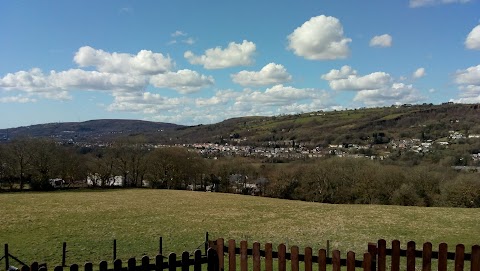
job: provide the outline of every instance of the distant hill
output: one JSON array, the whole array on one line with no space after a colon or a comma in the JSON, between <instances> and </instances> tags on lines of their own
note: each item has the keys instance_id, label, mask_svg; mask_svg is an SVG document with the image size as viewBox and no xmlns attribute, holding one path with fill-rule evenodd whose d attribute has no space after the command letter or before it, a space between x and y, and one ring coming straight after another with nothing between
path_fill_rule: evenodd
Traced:
<instances>
[{"instance_id":1,"label":"distant hill","mask_svg":"<svg viewBox=\"0 0 480 271\"><path fill-rule=\"evenodd\" d=\"M66 140L72 139L78 142L103 142L112 140L119 137L142 135L150 142L165 144L182 143L203 143L208 142L250 145L255 146L276 144L280 145L303 144L311 147L320 145L352 143L376 143L392 139L413 138L438 140L449 136L449 131L460 131L466 134L480 134L480 104L461 104L446 103L439 105L428 104L418 105L407 105L376 108L367 108L325 112L321 111L290 115L284 115L268 117L244 117L229 119L215 124L205 125L189 126L134 120L95 120L83 122L54 123L0 130L0 139L8 134L9 139L21 136L42 137L50 137Z\"/></svg>"},{"instance_id":2,"label":"distant hill","mask_svg":"<svg viewBox=\"0 0 480 271\"><path fill-rule=\"evenodd\" d=\"M0 129L0 139L12 139L20 137L47 137L54 138L58 140L71 140L83 142L89 142L108 141L112 139L125 136L142 135L150 136L179 128L184 126L168 123L154 122L138 120L108 119L101 119L82 122L49 123L6 129Z\"/></svg>"},{"instance_id":3,"label":"distant hill","mask_svg":"<svg viewBox=\"0 0 480 271\"><path fill-rule=\"evenodd\" d=\"M284 115L269 117L244 117L231 119L215 124L178 128L172 138L177 143L202 142L233 143L251 145L269 145L273 144L286 145L301 143L311 147L320 145L348 143L367 143L379 140L410 138L417 138L425 140L448 137L451 130L467 133L480 134L480 104L461 104L445 103L440 105L427 104L419 105L407 105L376 108L367 108L325 112L321 111L290 115Z\"/></svg>"}]
</instances>

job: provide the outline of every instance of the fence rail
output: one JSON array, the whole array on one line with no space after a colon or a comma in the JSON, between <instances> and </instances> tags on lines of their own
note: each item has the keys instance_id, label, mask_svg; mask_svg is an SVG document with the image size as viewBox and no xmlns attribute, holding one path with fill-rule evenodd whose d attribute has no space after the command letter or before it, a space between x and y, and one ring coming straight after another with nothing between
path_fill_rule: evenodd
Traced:
<instances>
[{"instance_id":1,"label":"fence rail","mask_svg":"<svg viewBox=\"0 0 480 271\"><path fill-rule=\"evenodd\" d=\"M360 255L359 260L353 251L347 253L345 258L341 258L340 250L333 250L331 257L325 249L320 249L314 254L312 247L306 247L301 255L299 246L291 246L289 253L285 244L280 244L274 252L272 243L266 243L263 250L259 242L254 242L249 249L247 241L241 241L238 248L235 240L229 240L227 245L222 237L214 241L209 241L207 255L202 255L201 250L196 249L193 255L186 251L181 254L181 260L177 260L177 254L171 253L166 257L160 254L155 257L151 264L149 256L143 256L138 266L136 259L131 257L125 264L119 259L113 260L113 267L109 267L106 261L99 262L99 271L159 271L166 270L173 271L180 267L182 271L189 271L192 266L194 271L201 271L203 265L207 264L207 271L225 271L225 259L228 259L228 271L237 271L237 260L239 265L239 271L248 271L250 265L253 271L273 271L274 258L278 267L278 271L287 271L287 261L289 261L291 271L299 271L300 262L303 263L305 271L312 271L316 264L318 271L327 271L327 266L331 266L331 271L340 271L343 266L348 271L355 271L355 268L361 268L365 271L387 271L387 256L390 256L390 271L400 271L400 264L401 258L406 258L406 271L416 271L416 258L422 258L421 271L432 271L432 259L438 260L438 271L447 271L448 260L454 260L454 271L464 271L465 260L470 262L470 271L480 271L480 245L473 246L471 254L465 253L465 246L461 244L455 246L455 252L448 252L448 247L446 243L439 244L439 251L432 251L432 243L423 243L423 250L416 250L415 242L408 242L406 251L400 248L400 241L394 240L391 248L386 248L386 240L380 240L376 243L369 243L368 251ZM29 266L23 266L21 271L47 271L46 266L40 268L37 262ZM80 271L80 266L76 264L66 268L59 266L55 267L53 271ZM93 263L86 263L83 267L83 271L93 271ZM249 255L251 259L251 266L249 262Z\"/></svg>"}]
</instances>

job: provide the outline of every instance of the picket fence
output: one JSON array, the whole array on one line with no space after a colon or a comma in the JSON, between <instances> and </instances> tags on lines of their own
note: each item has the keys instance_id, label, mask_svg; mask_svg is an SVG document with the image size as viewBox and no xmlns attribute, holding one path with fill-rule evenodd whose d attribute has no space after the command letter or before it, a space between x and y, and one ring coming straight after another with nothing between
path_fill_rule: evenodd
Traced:
<instances>
[{"instance_id":1,"label":"picket fence","mask_svg":"<svg viewBox=\"0 0 480 271\"><path fill-rule=\"evenodd\" d=\"M277 271L287 271L287 260L291 271L300 271L300 262L304 267L304 271L313 271L314 267L319 271L327 271L327 267L333 271L340 271L342 266L348 271L355 271L357 267L367 271L400 271L401 267L408 271L415 271L420 269L416 264L416 258L422 258L421 271L432 271L432 259L437 261L437 266L433 270L448 271L448 260L453 261L453 271L465 271L465 262L469 262L470 271L480 271L480 246L476 245L472 247L471 253L465 253L465 246L461 244L455 246L455 252L449 252L447 244L443 243L439 245L439 251L432 251L432 243L424 243L421 251L417 250L415 242L408 242L405 250L401 249L399 240L392 241L391 248L387 248L386 241L382 240L368 245L368 251L364 253L357 259L357 255L351 251L346 254L346 258L341 258L340 250L333 250L330 257L325 249L320 249L314 254L312 248L306 247L301 255L299 246L292 246L289 253L285 244L280 244L275 252L271 243L265 243L263 251L259 242L252 243L252 248L248 248L248 241L241 241L238 248L235 240L229 240L226 245L224 239L220 238L216 240L207 242L209 247L205 256L198 249L193 253L183 252L178 260L176 253L171 253L166 257L159 254L152 261L148 256L144 256L138 264L135 258L129 259L126 264L119 259L113 260L113 267L109 267L107 261L102 261L95 270L104 271L158 271L167 270L172 271L180 269L184 271L199 271L206 265L206 271L225 271L225 259L228 259L228 271L237 271L237 260L241 271L249 271L249 267L254 271L274 271L274 258ZM34 263L30 266L22 266L21 271L47 271L47 267ZM68 267L56 266L53 271L78 271L82 269L79 265L75 264ZM94 271L93 263L86 263L82 266L84 271ZM401 265L401 258L406 259L406 265ZM387 255L390 263L387 270Z\"/></svg>"}]
</instances>

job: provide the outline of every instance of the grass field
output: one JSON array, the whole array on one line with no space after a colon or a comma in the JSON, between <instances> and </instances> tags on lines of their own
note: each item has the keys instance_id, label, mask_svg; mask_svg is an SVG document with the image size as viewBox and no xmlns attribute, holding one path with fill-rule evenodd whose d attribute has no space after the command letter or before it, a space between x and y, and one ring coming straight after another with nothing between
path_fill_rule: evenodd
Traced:
<instances>
[{"instance_id":1,"label":"grass field","mask_svg":"<svg viewBox=\"0 0 480 271\"><path fill-rule=\"evenodd\" d=\"M468 253L472 244L480 244L480 209L429 208L367 205L333 205L228 194L179 191L137 189L131 190L86 191L39 193L20 193L0 194L0 243L9 243L10 253L29 263L35 261L46 262L50 265L61 264L62 241L67 241L67 264L80 263L87 261L112 260L112 240L117 239L118 258L124 259L146 255L155 256L158 250L158 238L163 235L164 251L179 253L184 250L192 251L203 243L205 232L209 232L212 239L220 237L230 239L266 242L273 242L275 246L283 242L289 245L310 246L315 249L324 248L330 239L331 249L340 249L343 256L346 251L365 252L368 243L383 238L389 242L394 239L399 239L405 248L406 241L413 240L420 244L427 241L432 242L435 250L440 242L447 242L452 250L457 243L465 243Z\"/></svg>"}]
</instances>

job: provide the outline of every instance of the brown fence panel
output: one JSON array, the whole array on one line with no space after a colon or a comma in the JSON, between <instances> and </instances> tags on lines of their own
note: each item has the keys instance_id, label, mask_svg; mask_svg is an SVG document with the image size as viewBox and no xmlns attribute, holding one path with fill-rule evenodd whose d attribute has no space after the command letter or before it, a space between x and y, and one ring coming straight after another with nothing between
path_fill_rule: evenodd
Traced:
<instances>
[{"instance_id":1,"label":"brown fence panel","mask_svg":"<svg viewBox=\"0 0 480 271\"><path fill-rule=\"evenodd\" d=\"M372 259L370 258L372 258L370 253L364 253L363 262L363 270L366 271L371 271L371 265Z\"/></svg>"},{"instance_id":2,"label":"brown fence panel","mask_svg":"<svg viewBox=\"0 0 480 271\"><path fill-rule=\"evenodd\" d=\"M339 271L341 270L341 266L340 251L338 250L334 250L332 253L332 271Z\"/></svg>"},{"instance_id":3,"label":"brown fence panel","mask_svg":"<svg viewBox=\"0 0 480 271\"><path fill-rule=\"evenodd\" d=\"M432 244L429 242L423 244L422 257L422 271L431 271L432 250Z\"/></svg>"},{"instance_id":4,"label":"brown fence panel","mask_svg":"<svg viewBox=\"0 0 480 271\"><path fill-rule=\"evenodd\" d=\"M463 271L464 269L464 260L465 254L464 256L465 246L462 244L460 244L456 246L455 257L455 271Z\"/></svg>"},{"instance_id":5,"label":"brown fence panel","mask_svg":"<svg viewBox=\"0 0 480 271\"><path fill-rule=\"evenodd\" d=\"M415 261L416 261L415 257L416 245L414 241L409 241L407 244L407 271L415 271Z\"/></svg>"},{"instance_id":6,"label":"brown fence panel","mask_svg":"<svg viewBox=\"0 0 480 271\"><path fill-rule=\"evenodd\" d=\"M347 254L347 262L346 260L347 267L347 271L355 271L355 253L351 251L350 250Z\"/></svg>"},{"instance_id":7,"label":"brown fence panel","mask_svg":"<svg viewBox=\"0 0 480 271\"><path fill-rule=\"evenodd\" d=\"M312 253L312 248L308 247L306 247L304 251L305 255L304 257L305 267L305 271L312 271L312 257L313 251Z\"/></svg>"},{"instance_id":8,"label":"brown fence panel","mask_svg":"<svg viewBox=\"0 0 480 271\"><path fill-rule=\"evenodd\" d=\"M292 246L291 249L291 271L299 271L299 247L297 246Z\"/></svg>"},{"instance_id":9,"label":"brown fence panel","mask_svg":"<svg viewBox=\"0 0 480 271\"><path fill-rule=\"evenodd\" d=\"M278 271L286 271L286 247L284 244L280 244L278 247Z\"/></svg>"},{"instance_id":10,"label":"brown fence panel","mask_svg":"<svg viewBox=\"0 0 480 271\"><path fill-rule=\"evenodd\" d=\"M400 242L399 240L396 240L392 241L392 246L391 265L391 271L400 271Z\"/></svg>"},{"instance_id":11,"label":"brown fence panel","mask_svg":"<svg viewBox=\"0 0 480 271\"><path fill-rule=\"evenodd\" d=\"M229 271L236 271L236 254L235 252L236 244L235 240L231 239L230 239L228 243L229 264Z\"/></svg>"},{"instance_id":12,"label":"brown fence panel","mask_svg":"<svg viewBox=\"0 0 480 271\"><path fill-rule=\"evenodd\" d=\"M113 265L114 263L114 271L121 271L122 269L122 261L119 259L115 259Z\"/></svg>"},{"instance_id":13,"label":"brown fence panel","mask_svg":"<svg viewBox=\"0 0 480 271\"><path fill-rule=\"evenodd\" d=\"M224 271L224 240L223 238L219 238L218 240L217 238L217 249L216 249L219 261L219 269L220 271Z\"/></svg>"},{"instance_id":14,"label":"brown fence panel","mask_svg":"<svg viewBox=\"0 0 480 271\"><path fill-rule=\"evenodd\" d=\"M318 252L318 270L321 271L326 271L326 264L327 260L326 251L325 249L320 249Z\"/></svg>"},{"instance_id":15,"label":"brown fence panel","mask_svg":"<svg viewBox=\"0 0 480 271\"><path fill-rule=\"evenodd\" d=\"M247 241L243 240L240 243L240 262L241 271L248 271L248 254L247 249L248 251L247 245Z\"/></svg>"},{"instance_id":16,"label":"brown fence panel","mask_svg":"<svg viewBox=\"0 0 480 271\"><path fill-rule=\"evenodd\" d=\"M378 271L386 271L386 240L382 239L378 241L377 253L378 257L377 261L378 267Z\"/></svg>"},{"instance_id":17,"label":"brown fence panel","mask_svg":"<svg viewBox=\"0 0 480 271\"><path fill-rule=\"evenodd\" d=\"M448 247L446 243L442 243L439 245L438 262L438 271L447 271L448 252Z\"/></svg>"},{"instance_id":18,"label":"brown fence panel","mask_svg":"<svg viewBox=\"0 0 480 271\"><path fill-rule=\"evenodd\" d=\"M253 245L253 250L252 254L253 258L253 271L261 271L260 254L260 243L258 242L254 242Z\"/></svg>"},{"instance_id":19,"label":"brown fence panel","mask_svg":"<svg viewBox=\"0 0 480 271\"><path fill-rule=\"evenodd\" d=\"M265 270L268 271L273 271L273 248L272 243L266 243L265 246Z\"/></svg>"},{"instance_id":20,"label":"brown fence panel","mask_svg":"<svg viewBox=\"0 0 480 271\"><path fill-rule=\"evenodd\" d=\"M371 265L372 270L370 271L376 271L376 262L377 248L377 244L373 243L368 243L368 252L370 253L372 262Z\"/></svg>"},{"instance_id":21,"label":"brown fence panel","mask_svg":"<svg viewBox=\"0 0 480 271\"><path fill-rule=\"evenodd\" d=\"M478 245L474 245L473 247L472 245L471 262L471 271L480 271L480 246Z\"/></svg>"}]
</instances>

